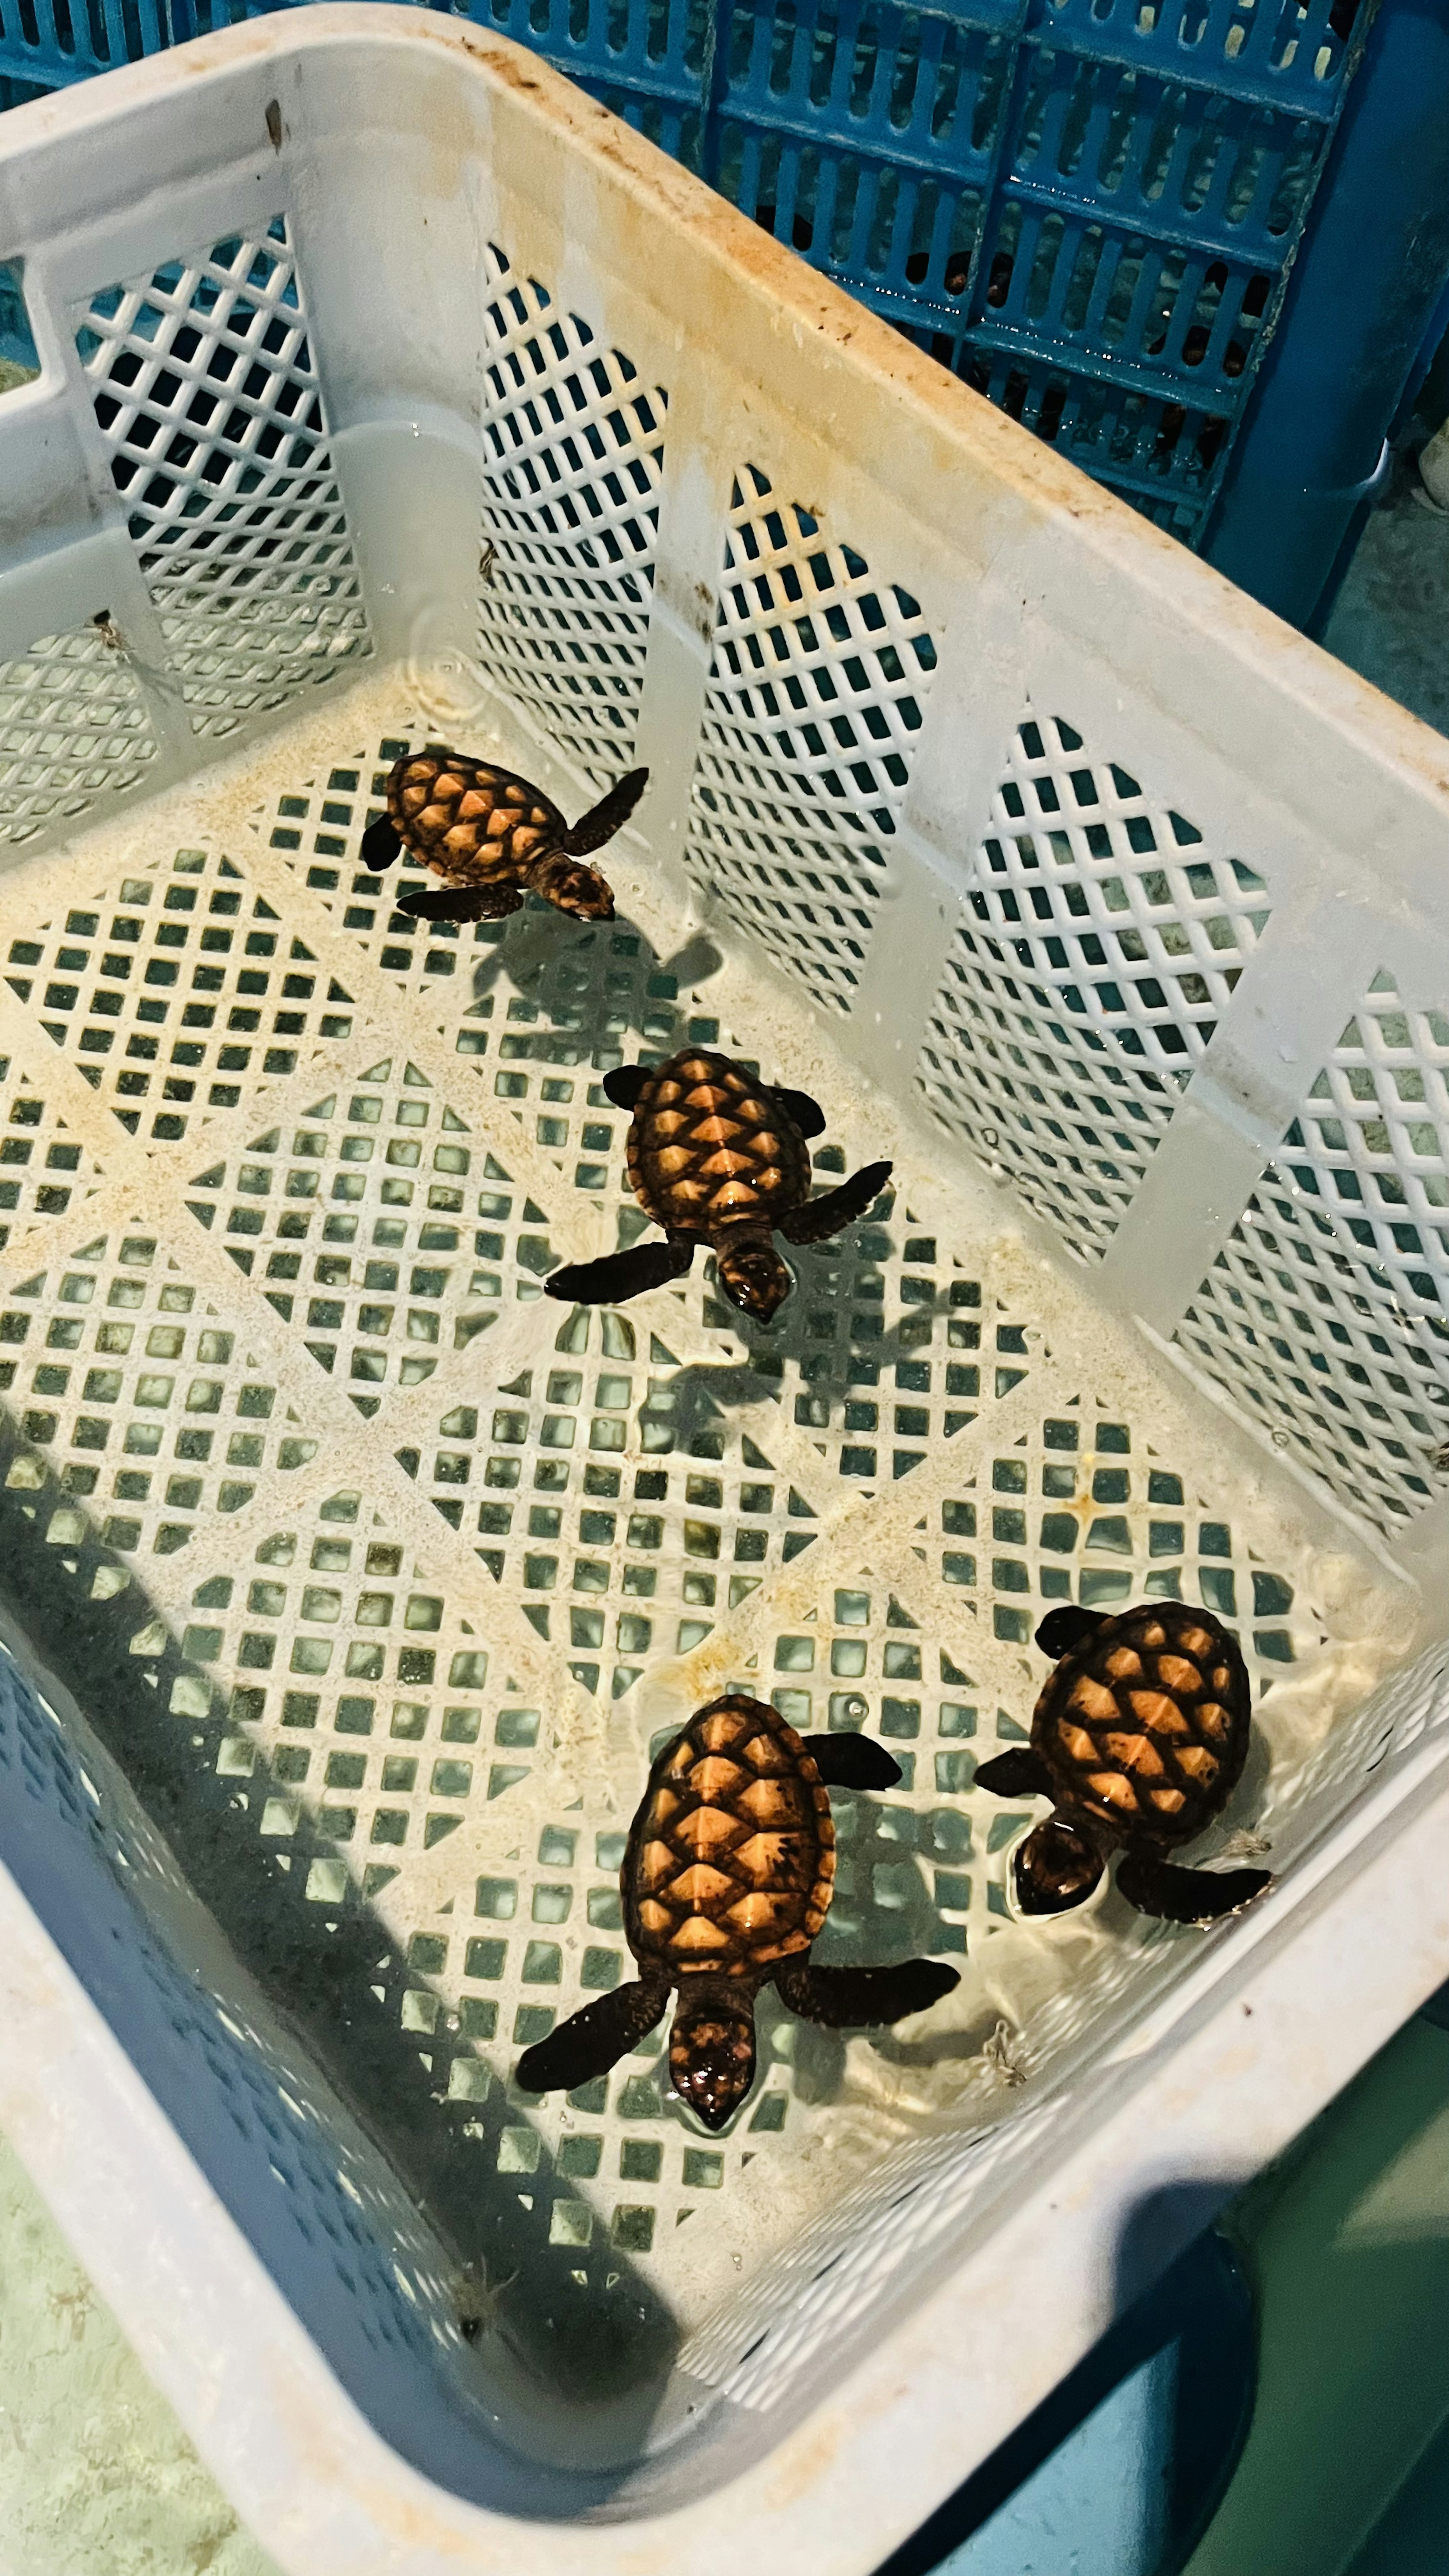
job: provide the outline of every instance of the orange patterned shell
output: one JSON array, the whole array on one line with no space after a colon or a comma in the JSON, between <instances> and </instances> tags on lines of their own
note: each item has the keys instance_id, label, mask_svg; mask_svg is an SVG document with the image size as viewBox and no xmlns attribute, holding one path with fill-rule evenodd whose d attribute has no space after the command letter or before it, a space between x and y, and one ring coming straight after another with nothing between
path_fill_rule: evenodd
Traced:
<instances>
[{"instance_id":1,"label":"orange patterned shell","mask_svg":"<svg viewBox=\"0 0 1449 2576\"><path fill-rule=\"evenodd\" d=\"M434 749L400 759L389 774L386 789L388 816L407 848L430 869L470 886L514 881L542 850L561 847L569 828L560 810L531 782L494 765L451 752Z\"/></svg>"},{"instance_id":2,"label":"orange patterned shell","mask_svg":"<svg viewBox=\"0 0 1449 2576\"><path fill-rule=\"evenodd\" d=\"M1197 1835L1226 1802L1241 1774L1248 1750L1251 1700L1248 1676L1236 1640L1210 1612L1190 1605L1164 1601L1136 1607L1106 1622L1057 1666L1040 1694L1033 1717L1031 1745L1048 1770L1058 1802L1092 1814L1124 1836L1148 1832L1156 1841L1185 1842Z\"/></svg>"},{"instance_id":3,"label":"orange patterned shell","mask_svg":"<svg viewBox=\"0 0 1449 2576\"><path fill-rule=\"evenodd\" d=\"M627 1141L628 1174L637 1197L654 1222L675 1233L708 1235L719 1227L762 1216L772 1223L797 1208L810 1192L812 1174L808 1150L794 1122L749 1071L723 1056L698 1047L684 1050L653 1071L635 1109Z\"/></svg>"},{"instance_id":4,"label":"orange patterned shell","mask_svg":"<svg viewBox=\"0 0 1449 2576\"><path fill-rule=\"evenodd\" d=\"M674 1977L699 1970L748 1976L809 1947L820 1931L830 1902L835 1870L835 1836L827 1791L800 1737L771 1706L731 1694L701 1709L657 1759L631 1832L621 1875L625 1931L636 1958L660 1961Z\"/></svg>"}]
</instances>

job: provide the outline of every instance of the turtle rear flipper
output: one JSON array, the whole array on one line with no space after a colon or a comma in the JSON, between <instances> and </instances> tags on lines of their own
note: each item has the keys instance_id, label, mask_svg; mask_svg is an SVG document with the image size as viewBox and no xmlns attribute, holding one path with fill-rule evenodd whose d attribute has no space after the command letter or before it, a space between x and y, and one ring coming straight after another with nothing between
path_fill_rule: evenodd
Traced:
<instances>
[{"instance_id":1,"label":"turtle rear flipper","mask_svg":"<svg viewBox=\"0 0 1449 2576\"><path fill-rule=\"evenodd\" d=\"M1055 1661L1075 1651L1105 1623L1109 1614L1065 1602L1047 1614L1035 1631L1035 1643L1041 1652Z\"/></svg>"},{"instance_id":2,"label":"turtle rear flipper","mask_svg":"<svg viewBox=\"0 0 1449 2576\"><path fill-rule=\"evenodd\" d=\"M803 1737L804 1749L811 1755L823 1784L861 1790L891 1788L902 1779L901 1767L880 1743L858 1732L843 1731Z\"/></svg>"},{"instance_id":3,"label":"turtle rear flipper","mask_svg":"<svg viewBox=\"0 0 1449 2576\"><path fill-rule=\"evenodd\" d=\"M802 1137L809 1139L822 1133L827 1123L824 1112L810 1095L781 1086L770 1086L769 1097L781 1106L794 1123Z\"/></svg>"},{"instance_id":4,"label":"turtle rear flipper","mask_svg":"<svg viewBox=\"0 0 1449 2576\"><path fill-rule=\"evenodd\" d=\"M609 1100L618 1107L631 1110L636 1106L650 1078L649 1069L641 1065L628 1066L620 1065L604 1074L601 1086Z\"/></svg>"},{"instance_id":5,"label":"turtle rear flipper","mask_svg":"<svg viewBox=\"0 0 1449 2576\"><path fill-rule=\"evenodd\" d=\"M793 1245L807 1245L830 1238L854 1220L864 1215L891 1177L893 1164L884 1160L862 1168L838 1188L807 1201L777 1221L777 1230Z\"/></svg>"},{"instance_id":6,"label":"turtle rear flipper","mask_svg":"<svg viewBox=\"0 0 1449 2576\"><path fill-rule=\"evenodd\" d=\"M1271 1884L1272 1874L1262 1870L1242 1869L1222 1872L1176 1866L1150 1854L1128 1853L1118 1866L1117 1885L1126 1900L1144 1915L1176 1923L1206 1925L1242 1910Z\"/></svg>"},{"instance_id":7,"label":"turtle rear flipper","mask_svg":"<svg viewBox=\"0 0 1449 2576\"><path fill-rule=\"evenodd\" d=\"M658 1976L618 1986L577 2011L544 2040L528 2048L518 2062L514 2077L520 2089L531 2092L571 2091L605 2073L662 2020L671 1992L669 1978Z\"/></svg>"},{"instance_id":8,"label":"turtle rear flipper","mask_svg":"<svg viewBox=\"0 0 1449 2576\"><path fill-rule=\"evenodd\" d=\"M1028 1746L1011 1747L977 1768L974 1785L1000 1797L1053 1795L1048 1773L1036 1753Z\"/></svg>"},{"instance_id":9,"label":"turtle rear flipper","mask_svg":"<svg viewBox=\"0 0 1449 2576\"><path fill-rule=\"evenodd\" d=\"M562 838L561 847L570 856L581 857L600 847L611 838L628 818L637 803L649 776L648 768L639 768L628 773L592 808L587 811Z\"/></svg>"},{"instance_id":10,"label":"turtle rear flipper","mask_svg":"<svg viewBox=\"0 0 1449 2576\"><path fill-rule=\"evenodd\" d=\"M544 1281L544 1293L563 1302L585 1305L616 1304L683 1276L690 1267L694 1246L688 1239L675 1238L663 1243L650 1242L585 1263L565 1265Z\"/></svg>"},{"instance_id":11,"label":"turtle rear flipper","mask_svg":"<svg viewBox=\"0 0 1449 2576\"><path fill-rule=\"evenodd\" d=\"M887 1967L816 1967L807 1960L788 1960L777 1969L775 1983L782 2000L795 2015L829 2028L873 2027L891 2024L930 2007L959 1984L959 1972L936 1961L918 1958Z\"/></svg>"},{"instance_id":12,"label":"turtle rear flipper","mask_svg":"<svg viewBox=\"0 0 1449 2576\"><path fill-rule=\"evenodd\" d=\"M459 886L438 891L422 890L400 897L396 909L420 919L465 922L504 917L521 908L522 896L514 885L496 881L484 886Z\"/></svg>"},{"instance_id":13,"label":"turtle rear flipper","mask_svg":"<svg viewBox=\"0 0 1449 2576\"><path fill-rule=\"evenodd\" d=\"M381 872L396 860L404 845L388 814L383 814L371 823L363 835L359 853L362 866L371 872Z\"/></svg>"}]
</instances>

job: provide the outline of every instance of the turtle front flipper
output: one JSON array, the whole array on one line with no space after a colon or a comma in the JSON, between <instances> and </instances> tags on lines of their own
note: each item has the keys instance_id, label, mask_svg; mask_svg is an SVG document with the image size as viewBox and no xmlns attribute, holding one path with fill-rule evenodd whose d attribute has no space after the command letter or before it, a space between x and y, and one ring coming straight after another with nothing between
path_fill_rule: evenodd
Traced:
<instances>
[{"instance_id":1,"label":"turtle front flipper","mask_svg":"<svg viewBox=\"0 0 1449 2576\"><path fill-rule=\"evenodd\" d=\"M812 1735L802 1739L805 1749L813 1759L823 1785L861 1790L891 1788L903 1777L901 1767L880 1743L858 1732L841 1732Z\"/></svg>"},{"instance_id":2,"label":"turtle front flipper","mask_svg":"<svg viewBox=\"0 0 1449 2576\"><path fill-rule=\"evenodd\" d=\"M662 2020L672 1990L668 1976L660 1974L616 1987L574 2013L542 2041L525 2050L514 2073L518 2087L529 2092L573 2091L607 2072Z\"/></svg>"},{"instance_id":3,"label":"turtle front flipper","mask_svg":"<svg viewBox=\"0 0 1449 2576\"><path fill-rule=\"evenodd\" d=\"M887 1160L864 1167L836 1189L807 1201L777 1221L777 1230L793 1245L807 1245L833 1237L848 1224L864 1215L889 1180L894 1165Z\"/></svg>"},{"instance_id":4,"label":"turtle front flipper","mask_svg":"<svg viewBox=\"0 0 1449 2576\"><path fill-rule=\"evenodd\" d=\"M368 827L363 836L360 847L360 860L363 867L374 873L383 871L396 860L403 846L401 837L387 814L382 814Z\"/></svg>"},{"instance_id":5,"label":"turtle front flipper","mask_svg":"<svg viewBox=\"0 0 1449 2576\"><path fill-rule=\"evenodd\" d=\"M663 1243L649 1242L586 1263L564 1265L544 1281L544 1293L563 1302L584 1305L617 1304L683 1276L690 1267L695 1245L687 1238L674 1237Z\"/></svg>"},{"instance_id":6,"label":"turtle front flipper","mask_svg":"<svg viewBox=\"0 0 1449 2576\"><path fill-rule=\"evenodd\" d=\"M825 1114L816 1101L808 1094L781 1086L770 1086L770 1096L788 1115L803 1138L808 1139L823 1133L827 1123Z\"/></svg>"},{"instance_id":7,"label":"turtle front flipper","mask_svg":"<svg viewBox=\"0 0 1449 2576\"><path fill-rule=\"evenodd\" d=\"M1044 1764L1030 1746L1011 1747L977 1768L974 1785L1000 1797L1052 1795L1052 1785Z\"/></svg>"},{"instance_id":8,"label":"turtle front flipper","mask_svg":"<svg viewBox=\"0 0 1449 2576\"><path fill-rule=\"evenodd\" d=\"M632 1111L641 1097L650 1079L650 1069L642 1065L627 1066L621 1065L605 1073L601 1085L607 1097L615 1106Z\"/></svg>"},{"instance_id":9,"label":"turtle front flipper","mask_svg":"<svg viewBox=\"0 0 1449 2576\"><path fill-rule=\"evenodd\" d=\"M1116 1874L1119 1891L1134 1908L1146 1916L1175 1923L1205 1926L1244 1909L1273 1882L1271 1872L1243 1869L1221 1872L1173 1865L1153 1854L1138 1852L1125 1855Z\"/></svg>"},{"instance_id":10,"label":"turtle front flipper","mask_svg":"<svg viewBox=\"0 0 1449 2576\"><path fill-rule=\"evenodd\" d=\"M1055 1661L1077 1650L1106 1623L1109 1614L1065 1602L1047 1614L1035 1631L1035 1643L1040 1651Z\"/></svg>"},{"instance_id":11,"label":"turtle front flipper","mask_svg":"<svg viewBox=\"0 0 1449 2576\"><path fill-rule=\"evenodd\" d=\"M400 897L396 909L411 916L429 920L472 922L503 917L521 909L522 896L512 883L496 880L490 884L452 887L440 891L422 890Z\"/></svg>"},{"instance_id":12,"label":"turtle front flipper","mask_svg":"<svg viewBox=\"0 0 1449 2576\"><path fill-rule=\"evenodd\" d=\"M959 1972L937 1961L920 1958L887 1967L816 1967L806 1959L785 1961L776 1972L775 1983L782 2000L798 2017L831 2028L887 2026L931 2007L959 1984Z\"/></svg>"},{"instance_id":13,"label":"turtle front flipper","mask_svg":"<svg viewBox=\"0 0 1449 2576\"><path fill-rule=\"evenodd\" d=\"M569 856L580 857L600 847L612 837L628 818L638 801L649 776L647 766L628 773L593 807L582 816L562 838L561 846Z\"/></svg>"}]
</instances>

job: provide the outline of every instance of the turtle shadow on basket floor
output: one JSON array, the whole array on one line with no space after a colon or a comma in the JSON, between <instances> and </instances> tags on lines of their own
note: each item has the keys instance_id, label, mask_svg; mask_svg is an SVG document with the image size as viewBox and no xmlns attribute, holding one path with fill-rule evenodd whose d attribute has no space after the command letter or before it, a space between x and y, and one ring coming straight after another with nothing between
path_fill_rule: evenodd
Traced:
<instances>
[{"instance_id":1,"label":"turtle shadow on basket floor","mask_svg":"<svg viewBox=\"0 0 1449 2576\"><path fill-rule=\"evenodd\" d=\"M933 1957L964 1965L960 1931L946 1924L932 1901L928 1872L946 1858L955 1867L969 1850L970 1824L956 1808L922 1812L901 1801L838 1790L831 1795L837 1850L836 1891L826 1925L811 1954L821 1966L886 1965L918 1957ZM793 2024L794 2091L800 2100L824 2106L840 2098L851 2031L831 2030L804 2021ZM967 2053L959 2033L924 2034L911 2049L911 2062L922 2064ZM888 2029L869 2033L872 2043L891 2054L901 2045ZM949 1852L936 1839L943 1825L951 1845Z\"/></svg>"},{"instance_id":2,"label":"turtle shadow on basket floor","mask_svg":"<svg viewBox=\"0 0 1449 2576\"><path fill-rule=\"evenodd\" d=\"M637 2396L646 2413L679 2339L674 2323L623 2247L596 2232L592 2243L550 2242L555 2204L577 2204L577 2183L556 2169L541 2134L525 2197L498 2178L505 2131L515 2143L536 2105L495 2076L484 2097L448 2098L452 2055L470 2056L467 2040L440 2024L425 2047L402 2024L403 2001L419 1975L349 1875L339 1899L317 1903L307 1893L313 1859L335 1860L335 1849L304 1811L286 1845L259 1840L258 1823L273 1793L297 1800L260 1751L247 1778L219 1765L237 1730L220 1693L204 1716L172 1714L198 1676L138 1579L140 1570L93 1534L54 1545L45 1535L59 1514L69 1530L77 1517L55 1478L13 1486L2 1481L23 1449L9 1420L0 1431L0 1526L8 1604L36 1652L73 1696L239 1960L386 2159L410 2199L458 2267L460 2322L480 2285L504 2285L483 2299L487 2333L499 2335L525 2370L567 2402Z\"/></svg>"},{"instance_id":3,"label":"turtle shadow on basket floor","mask_svg":"<svg viewBox=\"0 0 1449 2576\"><path fill-rule=\"evenodd\" d=\"M677 1001L717 975L725 960L712 935L694 928L679 948L662 956L643 927L625 913L595 925L574 924L538 897L530 896L520 911L496 924L481 924L472 955L472 995L475 1011L504 979L542 1013L554 1031L571 1032L584 1020L589 1035L612 1023L626 1057L625 1032L633 1028L641 1042L666 1054L689 1035ZM589 1011L580 1014L581 993L596 986ZM546 1054L550 1030L538 1031L539 1054ZM575 1042L575 1060L584 1050Z\"/></svg>"},{"instance_id":4,"label":"turtle shadow on basket floor","mask_svg":"<svg viewBox=\"0 0 1449 2576\"><path fill-rule=\"evenodd\" d=\"M934 1324L952 1314L950 1287L937 1287L884 1330L883 1317L872 1315L872 1325L883 1326L864 1344L854 1327L837 1337L829 1312L830 1336L824 1339L815 1300L823 1293L829 1306L837 1304L830 1282L844 1260L867 1269L878 1260L878 1230L895 1222L899 1196L889 1184L851 1233L854 1241L787 1250L798 1284L769 1327L722 1303L712 1253L703 1263L707 1320L719 1322L743 1347L738 1356L684 1364L674 1380L677 1417L683 1427L691 1398L700 1415L726 1414L766 1402L778 1409L790 1402L795 1423L810 1436L851 1426L849 1407L875 1403L894 1376L899 1394L914 1391L900 1384L903 1373L920 1376L923 1341ZM923 1451L902 1452L900 1465L862 1480L864 1484L896 1482ZM821 1490L835 1483L839 1472L821 1443ZM638 1231L627 1210L621 1228L621 1240ZM974 1410L960 1413L962 1426L974 1419Z\"/></svg>"}]
</instances>

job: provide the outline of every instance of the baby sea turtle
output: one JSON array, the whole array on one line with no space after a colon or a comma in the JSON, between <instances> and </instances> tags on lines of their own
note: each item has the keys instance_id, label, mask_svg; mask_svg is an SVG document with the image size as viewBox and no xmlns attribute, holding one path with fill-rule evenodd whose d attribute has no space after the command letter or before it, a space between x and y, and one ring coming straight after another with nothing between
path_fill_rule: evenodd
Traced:
<instances>
[{"instance_id":1,"label":"baby sea turtle","mask_svg":"<svg viewBox=\"0 0 1449 2576\"><path fill-rule=\"evenodd\" d=\"M429 869L456 882L441 892L409 894L397 908L422 918L470 921L501 917L521 908L524 890L533 890L566 914L587 920L614 918L613 892L601 873L578 862L610 839L630 815L648 778L647 768L629 772L571 828L558 807L533 783L503 768L435 745L397 760L386 781L387 813L368 828L361 843L362 865L375 872L388 867L404 846Z\"/></svg>"},{"instance_id":2,"label":"baby sea turtle","mask_svg":"<svg viewBox=\"0 0 1449 2576\"><path fill-rule=\"evenodd\" d=\"M1146 1916L1204 1925L1241 1909L1271 1883L1262 1870L1211 1871L1173 1865L1165 1853L1194 1839L1222 1809L1242 1774L1249 1743L1251 1701L1248 1675L1236 1640L1211 1612L1163 1599L1110 1616L1066 1604L1046 1616L1035 1635L1039 1648L1058 1660L1035 1705L1029 1745L1001 1753L976 1772L977 1783L997 1796L1049 1796L1055 1811L1031 1832L1015 1858L1016 1894L1025 1914L1059 1913L1081 1902L1098 1883L1110 1849L1122 1847L1117 1886L1127 1901Z\"/></svg>"},{"instance_id":3,"label":"baby sea turtle","mask_svg":"<svg viewBox=\"0 0 1449 2576\"><path fill-rule=\"evenodd\" d=\"M826 1122L818 1105L807 1094L764 1084L750 1068L704 1048L690 1046L657 1067L619 1067L604 1076L603 1088L614 1104L634 1111L626 1145L629 1179L646 1214L666 1231L666 1243L646 1243L590 1262L565 1266L545 1281L546 1294L574 1304L616 1303L684 1275L700 1242L714 1250L723 1291L742 1311L767 1324L791 1290L791 1273L772 1243L775 1230L796 1246L825 1240L865 1213L890 1177L890 1161L867 1165L840 1186L811 1199L811 1162L805 1140L822 1132Z\"/></svg>"},{"instance_id":4,"label":"baby sea turtle","mask_svg":"<svg viewBox=\"0 0 1449 2576\"><path fill-rule=\"evenodd\" d=\"M713 2130L723 2126L751 2086L755 2066L754 1998L771 1981L785 2004L800 2017L834 2028L892 2023L927 2008L959 1983L956 1970L925 1958L879 1967L813 1966L809 1955L831 1901L836 1859L828 1787L883 1789L901 1779L900 1768L879 1744L855 1732L800 1737L772 1706L729 1693L702 1708L655 1759L620 1871L625 1933L642 1973L579 2010L519 2060L516 2082L526 2091L573 2090L605 2073L658 2023L679 1989L667 2063L674 2092Z\"/></svg>"}]
</instances>

